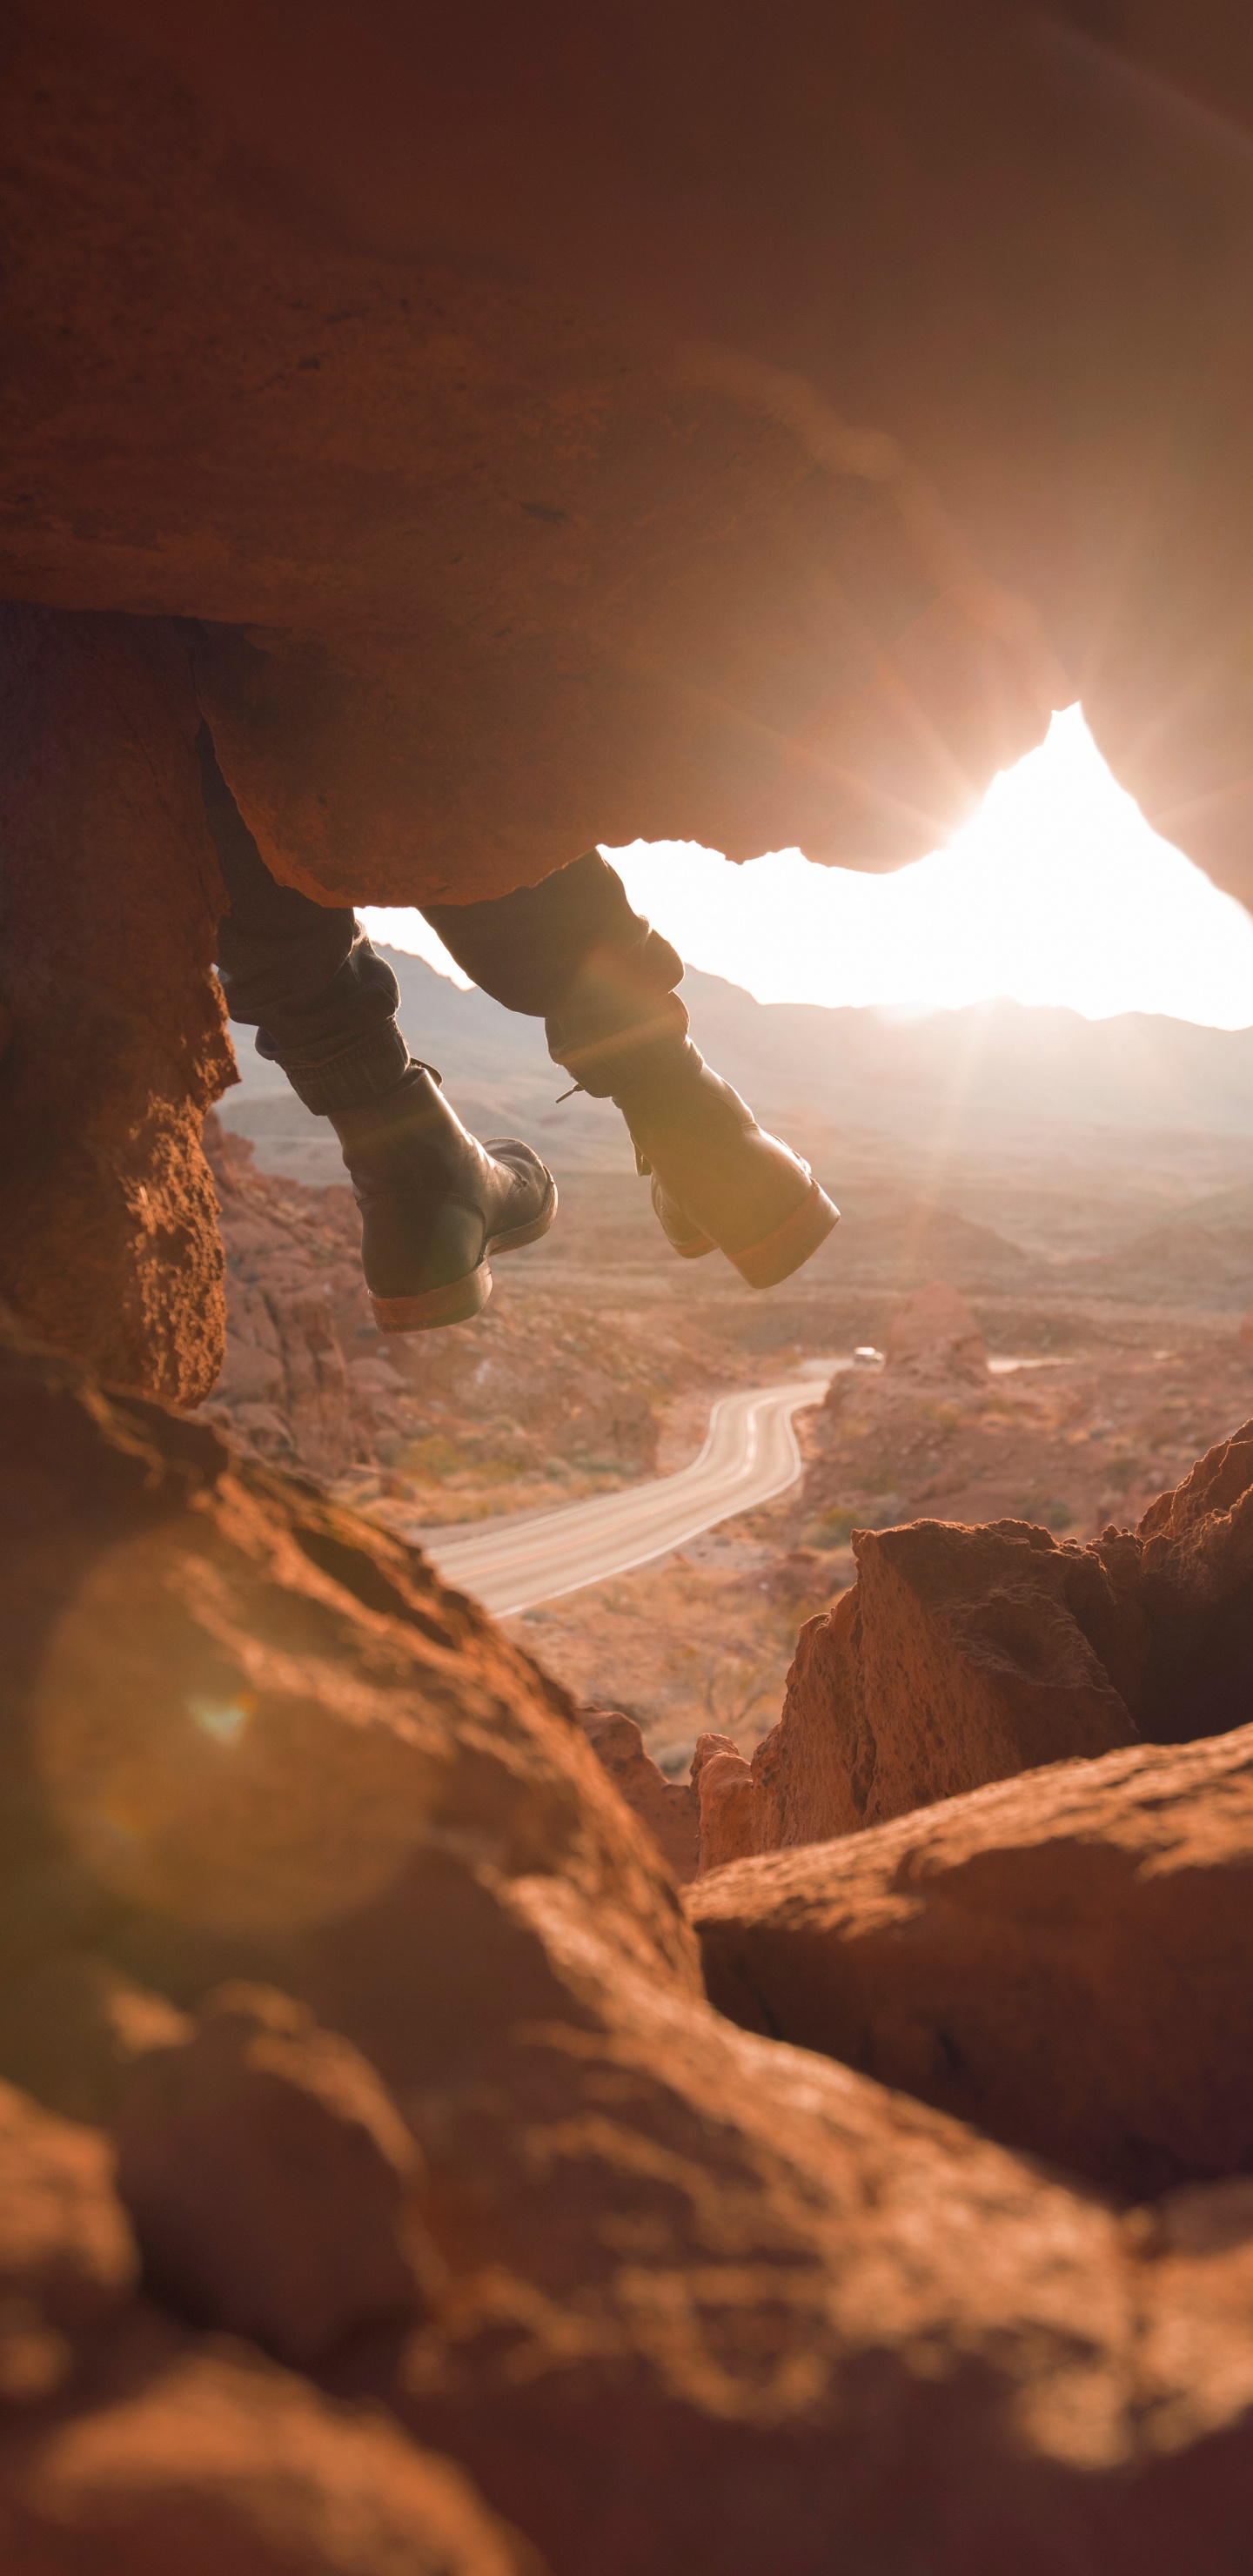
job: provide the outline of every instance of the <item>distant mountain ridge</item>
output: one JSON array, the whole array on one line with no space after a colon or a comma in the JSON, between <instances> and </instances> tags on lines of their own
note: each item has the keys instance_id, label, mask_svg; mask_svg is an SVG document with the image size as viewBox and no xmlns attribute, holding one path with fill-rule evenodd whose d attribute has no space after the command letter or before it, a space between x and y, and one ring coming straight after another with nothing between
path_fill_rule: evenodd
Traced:
<instances>
[{"instance_id":1,"label":"distant mountain ridge","mask_svg":"<svg viewBox=\"0 0 1253 2576\"><path fill-rule=\"evenodd\" d=\"M1144 1014L1092 1022L1071 1011L999 1001L920 1015L878 1009L759 1003L738 986L689 968L682 987L698 1045L759 1110L849 1132L882 1132L913 1144L942 1127L947 1150L981 1151L1013 1140L1061 1143L1078 1128L1106 1133L1253 1137L1253 1029L1229 1032ZM613 1111L582 1099L554 1118L562 1077L548 1058L540 1022L507 1012L476 989L464 992L417 958L386 950L401 986L401 1023L414 1052L440 1065L457 1103L513 1124L532 1122L563 1135L576 1160L617 1161L621 1131ZM270 1122L240 1118L241 1109L292 1099L279 1069L262 1063L245 1037L240 1048L242 1087L225 1106L228 1122L262 1135Z\"/></svg>"},{"instance_id":2,"label":"distant mountain ridge","mask_svg":"<svg viewBox=\"0 0 1253 2576\"><path fill-rule=\"evenodd\" d=\"M698 1043L763 1118L808 1155L844 1210L845 1222L805 1276L810 1290L947 1277L968 1293L1121 1295L1234 1311L1253 1296L1253 1029L1230 1033L1145 1015L1092 1023L1071 1012L1001 1002L924 1015L758 1003L740 987L689 969L683 985ZM652 1225L627 1133L612 1104L574 1096L546 1053L542 1025L456 986L415 957L388 951L402 989L401 1021L413 1052L441 1067L451 1100L478 1134L526 1136L553 1167L567 1204L560 1244L596 1240L609 1267L655 1254ZM343 1182L339 1148L328 1124L304 1111L277 1068L263 1063L241 1031L240 1085L220 1106L225 1125L252 1138L262 1168L311 1185Z\"/></svg>"}]
</instances>

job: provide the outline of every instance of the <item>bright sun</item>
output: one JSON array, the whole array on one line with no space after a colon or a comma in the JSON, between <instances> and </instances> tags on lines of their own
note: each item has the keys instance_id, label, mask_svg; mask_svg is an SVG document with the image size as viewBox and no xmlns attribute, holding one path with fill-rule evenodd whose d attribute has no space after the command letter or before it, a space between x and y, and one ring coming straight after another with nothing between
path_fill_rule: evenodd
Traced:
<instances>
[{"instance_id":1,"label":"bright sun","mask_svg":"<svg viewBox=\"0 0 1253 2576\"><path fill-rule=\"evenodd\" d=\"M1093 1019L1130 1011L1161 1013L1227 1028L1253 1024L1253 918L1153 831L1108 770L1077 706L1055 716L1044 744L994 781L977 816L941 850L888 877L813 866L796 850L771 854L737 869L697 844L641 843L610 852L635 905L655 922L690 964L744 986L761 1001L954 1007L995 996L1070 1007ZM391 909L362 913L372 935L423 956L461 984L466 981L418 914Z\"/></svg>"}]
</instances>

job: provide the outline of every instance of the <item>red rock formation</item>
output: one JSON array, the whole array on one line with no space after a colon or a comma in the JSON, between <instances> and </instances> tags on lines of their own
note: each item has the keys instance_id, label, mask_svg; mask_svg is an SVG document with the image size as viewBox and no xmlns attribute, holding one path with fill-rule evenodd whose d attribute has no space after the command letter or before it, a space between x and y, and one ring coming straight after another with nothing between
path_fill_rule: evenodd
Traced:
<instances>
[{"instance_id":1,"label":"red rock formation","mask_svg":"<svg viewBox=\"0 0 1253 2576\"><path fill-rule=\"evenodd\" d=\"M629 1807L647 1829L679 1885L687 1883L696 1875L700 1824L698 1800L694 1786L669 1781L645 1750L639 1722L620 1712L581 1708L578 1717L594 1753Z\"/></svg>"},{"instance_id":2,"label":"red rock formation","mask_svg":"<svg viewBox=\"0 0 1253 2576\"><path fill-rule=\"evenodd\" d=\"M0 2399L36 2400L53 2394L72 2368L71 2338L82 2338L128 2301L138 2280L138 2260L130 2228L114 2191L109 2143L100 2133L49 2116L9 2084L0 2084Z\"/></svg>"},{"instance_id":3,"label":"red rock formation","mask_svg":"<svg viewBox=\"0 0 1253 2576\"><path fill-rule=\"evenodd\" d=\"M916 1380L959 1380L982 1385L987 1379L987 1356L976 1319L966 1301L946 1283L935 1281L902 1300L893 1316L887 1338L885 1362L893 1377L907 1375Z\"/></svg>"},{"instance_id":4,"label":"red rock formation","mask_svg":"<svg viewBox=\"0 0 1253 2576\"><path fill-rule=\"evenodd\" d=\"M1093 1546L1054 1542L1049 1533L1015 1521L973 1527L926 1521L853 1536L858 1581L835 1605L802 1628L779 1722L752 1757L752 1791L740 1790L735 1845L718 1847L721 1859L844 1834L1020 1771L1079 1753L1088 1758L1138 1738L1175 1743L1244 1722L1253 1688L1253 1426L1246 1425L1200 1460L1182 1486L1155 1501L1136 1532L1110 1530Z\"/></svg>"},{"instance_id":5,"label":"red rock formation","mask_svg":"<svg viewBox=\"0 0 1253 2576\"><path fill-rule=\"evenodd\" d=\"M135 2321L75 2406L18 2414L0 2434L0 2511L4 2518L6 2576L192 2576L396 2576L546 2576L537 2552L498 2521L449 2463L423 2454L385 2422L335 2405L243 2346L198 2345L148 2316Z\"/></svg>"},{"instance_id":6,"label":"red rock formation","mask_svg":"<svg viewBox=\"0 0 1253 2576\"><path fill-rule=\"evenodd\" d=\"M1188 91L1238 117L1250 87L1237 29L1213 7L1176 16L1127 0L1100 42L1030 12L904 0L887 43L877 13L790 7L769 36L753 11L646 6L568 46L562 12L540 9L521 53L501 8L429 46L381 0L302 32L225 0L210 30L152 0L95 0L89 13L26 0L8 66L14 305L24 361L9 423L5 485L9 590L64 605L188 613L250 633L212 639L202 671L228 771L271 857L323 884L398 900L524 880L601 836L685 834L744 852L798 841L815 855L875 863L921 851L1039 731L1072 656L1100 730L1133 787L1234 884L1249 885L1243 788L1249 682L1233 644L1252 533L1242 475L1249 361L1239 329L1253 253L1248 171ZM1177 385L1205 378L1205 404L1179 410ZM1172 421L1145 472L1145 422Z\"/></svg>"},{"instance_id":7,"label":"red rock formation","mask_svg":"<svg viewBox=\"0 0 1253 2576\"><path fill-rule=\"evenodd\" d=\"M853 1538L859 1576L853 1589L802 1629L781 1718L753 1755L752 1820L740 1849L762 1851L848 1832L1019 1771L1075 1755L1096 1756L1137 1737L1134 1715L1146 1649L1142 1613L1127 1591L1117 1543L1095 1550L1055 1542L1049 1533L1010 1521L977 1529L927 1521Z\"/></svg>"},{"instance_id":8,"label":"red rock formation","mask_svg":"<svg viewBox=\"0 0 1253 2576\"><path fill-rule=\"evenodd\" d=\"M194 2032L144 2056L122 2098L116 2126L119 2194L133 2219L148 2286L182 2313L250 2335L285 2362L312 2367L356 2329L421 2313L425 2282L437 2268L417 2215L422 2165L411 2135L370 2065L344 2040L317 2028L310 2012L270 1989L239 1984L209 1995Z\"/></svg>"},{"instance_id":9,"label":"red rock formation","mask_svg":"<svg viewBox=\"0 0 1253 2576\"><path fill-rule=\"evenodd\" d=\"M698 1737L691 1766L691 1778L699 1803L699 1869L712 1870L753 1850L756 1808L755 1787L748 1761L731 1737L707 1731Z\"/></svg>"},{"instance_id":10,"label":"red rock formation","mask_svg":"<svg viewBox=\"0 0 1253 2576\"><path fill-rule=\"evenodd\" d=\"M947 2118L840 2066L735 2029L702 2001L671 1883L553 1689L406 1550L297 1483L231 1460L216 1433L134 1399L108 1403L66 1362L18 1345L4 1359L0 1502L19 1541L3 1564L3 1834L23 1865L9 1892L6 1977L87 1943L180 2008L195 2007L225 1968L282 1986L370 2060L427 2161L422 2214L447 2268L418 2324L358 2340L334 2366L335 2392L380 2398L409 2436L451 2453L543 2550L555 2575L821 2576L836 2529L849 2561L904 2576L924 2550L937 2576L1020 2563L1041 2575L1164 2576L1181 2561L1216 2576L1242 2548L1253 2491L1253 2339L1239 2298L1213 2309L1213 2244L1242 2278L1248 2227L1227 2198L1144 2228ZM199 2373L217 2357L133 2308L125 2230L122 2267L82 2341L27 2316L58 2394L0 2438L0 2494L35 2568L98 2566L102 2530L199 2570L182 2537L193 2522L247 2569L257 2520L293 2534L285 2567L372 2570L425 2468L374 2423L348 2425L304 2384L243 2362L248 2401L223 2413ZM147 2090L160 2060L141 2052L133 2083ZM92 2146L92 2192L106 2192L107 2159ZM348 2558L327 2562L341 2512Z\"/></svg>"},{"instance_id":11,"label":"red rock formation","mask_svg":"<svg viewBox=\"0 0 1253 2576\"><path fill-rule=\"evenodd\" d=\"M66 1954L54 1958L0 1992L0 2063L13 2081L67 2119L95 2123L112 2118L140 2061L151 2051L169 2048L191 2037L193 2024L166 1999L139 1986L105 1956Z\"/></svg>"},{"instance_id":12,"label":"red rock formation","mask_svg":"<svg viewBox=\"0 0 1253 2576\"><path fill-rule=\"evenodd\" d=\"M9 1040L0 1065L0 1294L33 1331L85 1357L107 1378L192 1403L212 1385L223 1350L222 1260L214 1196L200 1141L203 1110L235 1077L210 955L223 893L204 822L194 744L199 719L184 654L164 621L60 616L13 606L0 613L0 723L6 747L0 814L3 861L2 1001Z\"/></svg>"},{"instance_id":13,"label":"red rock formation","mask_svg":"<svg viewBox=\"0 0 1253 2576\"><path fill-rule=\"evenodd\" d=\"M255 1170L253 1145L209 1119L205 1139L220 1207L226 1262L227 1349L208 1414L263 1456L332 1477L373 1456L384 1406L402 1430L418 1428L407 1381L381 1359L365 1360L351 1338L354 1324L368 1324L369 1314L359 1256L360 1221L348 1189L317 1189L278 1181Z\"/></svg>"},{"instance_id":14,"label":"red rock formation","mask_svg":"<svg viewBox=\"0 0 1253 2576\"><path fill-rule=\"evenodd\" d=\"M1205 1455L1177 1489L1159 1497L1140 1522L1140 1593L1153 1641L1140 1714L1143 1734L1165 1740L1181 1740L1245 1721L1253 1682L1253 1423L1246 1423Z\"/></svg>"},{"instance_id":15,"label":"red rock formation","mask_svg":"<svg viewBox=\"0 0 1253 2576\"><path fill-rule=\"evenodd\" d=\"M1186 2179L1245 2171L1253 2161L1253 2074L1246 2043L1253 1947L1253 1728L1184 1748L1135 1748L1000 1784L849 1839L749 1861L702 1882L691 1898L711 2000L738 2023L822 2051L1130 2197L1150 2196Z\"/></svg>"}]
</instances>

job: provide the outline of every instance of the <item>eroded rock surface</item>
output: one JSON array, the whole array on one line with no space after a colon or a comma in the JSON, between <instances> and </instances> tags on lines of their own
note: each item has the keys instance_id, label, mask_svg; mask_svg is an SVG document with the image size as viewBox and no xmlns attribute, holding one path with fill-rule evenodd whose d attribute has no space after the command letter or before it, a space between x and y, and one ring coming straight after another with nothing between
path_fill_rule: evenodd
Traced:
<instances>
[{"instance_id":1,"label":"eroded rock surface","mask_svg":"<svg viewBox=\"0 0 1253 2576\"><path fill-rule=\"evenodd\" d=\"M1246 2043L1253 1964L1253 1728L1186 1747L1142 1747L1004 1782L855 1837L749 1861L702 1881L691 1897L711 1999L737 2021L831 2055L1130 2197L1155 2194L1188 2178L1240 2173L1253 2165L1253 2074Z\"/></svg>"},{"instance_id":2,"label":"eroded rock surface","mask_svg":"<svg viewBox=\"0 0 1253 2576\"><path fill-rule=\"evenodd\" d=\"M1176 1490L1159 1497L1139 1524L1141 1595L1152 1638L1152 1651L1144 1683L1141 1723L1144 1734L1178 1740L1246 1720L1253 1691L1253 1423L1246 1423L1209 1451Z\"/></svg>"},{"instance_id":3,"label":"eroded rock surface","mask_svg":"<svg viewBox=\"0 0 1253 2576\"><path fill-rule=\"evenodd\" d=\"M200 1139L204 1110L235 1078L220 994L209 969L224 892L204 819L194 744L199 718L185 655L167 620L59 615L16 604L0 610L0 726L6 746L0 804L0 1155L0 1293L30 1330L87 1360L103 1377L189 1403L208 1392L222 1359L225 1319L215 1199Z\"/></svg>"},{"instance_id":4,"label":"eroded rock surface","mask_svg":"<svg viewBox=\"0 0 1253 2576\"><path fill-rule=\"evenodd\" d=\"M1253 1426L1246 1425L1208 1453L1179 1488L1155 1501L1135 1532L1110 1529L1095 1544L1057 1543L1048 1531L1009 1521L973 1527L929 1521L855 1534L856 1584L802 1629L780 1720L752 1757L752 1792L741 1792L737 1844L722 1859L841 1835L1058 1759L1095 1756L1140 1739L1179 1743L1244 1721L1253 1691Z\"/></svg>"},{"instance_id":5,"label":"eroded rock surface","mask_svg":"<svg viewBox=\"0 0 1253 2576\"><path fill-rule=\"evenodd\" d=\"M452 2465L421 2453L387 2422L344 2409L242 2346L199 2344L142 2315L119 2341L108 2365L77 2407L0 2428L0 2516L7 2576L217 2576L387 2576L545 2576L538 2554L492 2515Z\"/></svg>"},{"instance_id":6,"label":"eroded rock surface","mask_svg":"<svg viewBox=\"0 0 1253 2576\"><path fill-rule=\"evenodd\" d=\"M236 1983L207 1997L194 2033L144 2057L121 2100L116 2121L119 2193L133 2219L149 2286L187 2316L250 2336L287 2362L311 2367L356 2329L422 2312L425 2283L438 2267L420 2220L421 2160L411 2135L369 2062L343 2038L318 2029L307 2009L271 1989Z\"/></svg>"},{"instance_id":7,"label":"eroded rock surface","mask_svg":"<svg viewBox=\"0 0 1253 2576\"><path fill-rule=\"evenodd\" d=\"M594 1753L630 1808L649 1832L679 1885L695 1877L698 1864L700 1821L698 1797L694 1784L669 1781L645 1750L639 1722L621 1712L581 1708L578 1717Z\"/></svg>"},{"instance_id":8,"label":"eroded rock surface","mask_svg":"<svg viewBox=\"0 0 1253 2576\"><path fill-rule=\"evenodd\" d=\"M18 1346L5 1359L1 1498L20 1542L6 1559L4 1842L24 1863L10 1881L6 1976L86 1946L200 2024L167 2055L141 2052L131 2082L147 2123L157 2069L205 2054L205 1998L227 1972L277 1989L259 2022L319 2054L306 2013L368 2061L425 2162L421 2218L440 2255L421 2317L359 2334L322 2367L335 2395L381 2401L399 2430L349 2425L333 2414L305 2381L261 2377L255 2402L213 2397L218 2356L176 2324L146 2323L123 2282L53 2417L21 2414L0 2452L0 2489L33 2568L95 2566L111 2532L126 2534L127 2567L178 2556L192 2519L246 2568L260 2520L281 2567L374 2569L389 2512L409 2538L424 2467L402 2437L449 2452L561 2576L825 2576L835 2530L851 2566L956 2576L1014 2561L1039 2576L1168 2576L1187 2531L1191 2565L1218 2576L1242 2545L1253 2503L1253 2331L1241 2301L1207 2306L1217 2238L1244 2261L1244 2218L1226 2202L1178 2230L1132 2222L951 2118L840 2065L734 2027L705 2003L672 1883L554 1689L406 1549L299 1483L232 1460L217 1434L135 1400L107 1403L67 1362ZM257 2195L205 2210L205 2234L237 2262L269 2200L261 2136L239 2158Z\"/></svg>"},{"instance_id":9,"label":"eroded rock surface","mask_svg":"<svg viewBox=\"0 0 1253 2576\"><path fill-rule=\"evenodd\" d=\"M1125 1549L1115 1540L1091 1550L1055 1541L1048 1532L1010 1521L978 1528L926 1521L854 1536L857 1584L802 1630L780 1720L753 1755L753 1839L741 1848L763 1850L849 1832L999 1778L1075 1755L1096 1756L1138 1737L1132 1712L1146 1651L1142 1616L1126 1580Z\"/></svg>"}]
</instances>

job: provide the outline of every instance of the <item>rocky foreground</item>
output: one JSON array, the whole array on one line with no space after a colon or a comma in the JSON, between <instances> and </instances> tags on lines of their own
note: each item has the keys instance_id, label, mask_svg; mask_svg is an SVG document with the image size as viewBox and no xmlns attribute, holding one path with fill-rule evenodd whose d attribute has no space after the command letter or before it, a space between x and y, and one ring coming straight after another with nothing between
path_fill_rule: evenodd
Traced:
<instances>
[{"instance_id":1,"label":"rocky foreground","mask_svg":"<svg viewBox=\"0 0 1253 2576\"><path fill-rule=\"evenodd\" d=\"M964 1591L889 1567L875 1607L882 1688L895 1617L904 1679L892 1711L895 1820L819 1842L776 1801L776 1848L699 1877L689 1922L651 1829L660 1820L682 1867L682 1814L670 1801L641 1822L619 1792L649 1775L627 1725L580 1724L560 1691L398 1541L155 1403L103 1395L74 1363L13 1338L4 1351L3 1989L0 1993L0 2526L14 2574L391 2576L394 2569L597 2576L915 2576L1140 2576L1241 2565L1253 2513L1253 2098L1245 2067L1253 1953L1253 1727L1204 1739L1207 1689L1229 1725L1253 1585L1253 1434L1235 1439L1135 1537L1083 1552L1027 1531L878 1534L873 1550L963 1559ZM798 1774L821 1737L827 1793L860 1756L837 1692L810 1693L811 1630L783 1727ZM1194 1692L1149 1688L1140 1621L1199 1677ZM946 1804L931 1724L941 1716L968 1794ZM737 1756L704 1743L697 1788Z\"/></svg>"},{"instance_id":2,"label":"rocky foreground","mask_svg":"<svg viewBox=\"0 0 1253 2576\"><path fill-rule=\"evenodd\" d=\"M1253 1727L1203 1739L1217 1676L1225 1724L1252 1595L1253 1435L1237 1438L1119 1549L1057 1548L1044 1533L878 1533L873 1550L963 1556L964 1593L889 1567L876 1602L880 1696L896 1617L895 1822L817 1842L776 1803L778 1848L698 1878L689 1922L649 1826L659 1820L683 1866L683 1807L639 1821L618 1791L648 1773L627 1723L581 1726L559 1689L404 1547L309 1484L236 1457L215 1428L95 1387L76 1364L10 1339L3 1364L5 1910L0 2008L0 2505L7 2567L26 2575L390 2575L401 2568L620 2576L896 2576L1123 2576L1240 2567L1253 2515L1253 2098L1245 2065L1253 1971ZM784 1727L798 1773L822 1740L827 1788L860 1757L836 1690L807 1694L811 1632ZM1137 1620L1195 1661L1196 1691L1151 1695ZM947 1804L927 1721L935 1712L988 1783ZM740 1761L705 1741L698 1784ZM907 1798L910 1709L920 1796Z\"/></svg>"}]
</instances>

